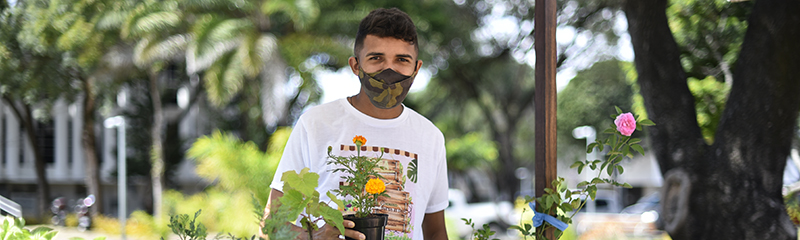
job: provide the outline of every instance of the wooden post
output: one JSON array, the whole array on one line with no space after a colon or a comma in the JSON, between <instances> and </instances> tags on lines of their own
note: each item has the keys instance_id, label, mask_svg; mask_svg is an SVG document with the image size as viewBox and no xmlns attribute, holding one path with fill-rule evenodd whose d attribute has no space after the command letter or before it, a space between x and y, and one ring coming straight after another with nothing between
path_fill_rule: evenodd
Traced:
<instances>
[{"instance_id":1,"label":"wooden post","mask_svg":"<svg viewBox=\"0 0 800 240\"><path fill-rule=\"evenodd\" d=\"M556 83L555 79L556 73L556 41L555 37L556 25L556 0L535 0L535 49L536 53L535 74L535 88L536 92L535 99L535 188L536 196L543 196L545 188L551 187L551 183L557 176L556 166L557 162L556 147ZM544 236L549 239L554 239L554 231L547 231Z\"/></svg>"}]
</instances>

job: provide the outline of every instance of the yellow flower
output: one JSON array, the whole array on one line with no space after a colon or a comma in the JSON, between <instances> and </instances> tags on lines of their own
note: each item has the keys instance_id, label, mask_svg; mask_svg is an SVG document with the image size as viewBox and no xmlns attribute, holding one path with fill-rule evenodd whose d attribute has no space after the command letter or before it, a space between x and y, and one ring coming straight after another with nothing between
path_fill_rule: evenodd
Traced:
<instances>
[{"instance_id":1,"label":"yellow flower","mask_svg":"<svg viewBox=\"0 0 800 240\"><path fill-rule=\"evenodd\" d=\"M365 189L367 193L372 194L377 194L381 193L385 191L385 185L383 181L379 179L375 178L377 179L372 179L367 182Z\"/></svg>"},{"instance_id":2,"label":"yellow flower","mask_svg":"<svg viewBox=\"0 0 800 240\"><path fill-rule=\"evenodd\" d=\"M361 146L365 145L367 141L364 137L360 135L356 135L353 139L353 143L360 147Z\"/></svg>"}]
</instances>

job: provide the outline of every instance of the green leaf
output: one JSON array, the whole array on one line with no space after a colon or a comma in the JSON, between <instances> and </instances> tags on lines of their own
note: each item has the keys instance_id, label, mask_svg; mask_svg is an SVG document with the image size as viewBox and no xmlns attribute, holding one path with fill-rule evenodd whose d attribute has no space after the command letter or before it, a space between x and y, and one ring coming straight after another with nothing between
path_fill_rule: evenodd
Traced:
<instances>
[{"instance_id":1,"label":"green leaf","mask_svg":"<svg viewBox=\"0 0 800 240\"><path fill-rule=\"evenodd\" d=\"M607 165L611 162L609 161L605 161L607 162L603 162L603 164L602 164L600 169L601 171L607 167Z\"/></svg>"},{"instance_id":2,"label":"green leaf","mask_svg":"<svg viewBox=\"0 0 800 240\"><path fill-rule=\"evenodd\" d=\"M43 234L52 231L53 229L46 227L38 227L31 231L32 234Z\"/></svg>"},{"instance_id":3,"label":"green leaf","mask_svg":"<svg viewBox=\"0 0 800 240\"><path fill-rule=\"evenodd\" d=\"M329 191L326 194L331 200L332 201L338 205L336 206L342 207L344 206L343 201L337 198L336 195Z\"/></svg>"},{"instance_id":4,"label":"green leaf","mask_svg":"<svg viewBox=\"0 0 800 240\"><path fill-rule=\"evenodd\" d=\"M605 129L603 132L603 133L608 134L612 134L616 133L616 130L611 128L607 128L609 129Z\"/></svg>"},{"instance_id":5,"label":"green leaf","mask_svg":"<svg viewBox=\"0 0 800 240\"><path fill-rule=\"evenodd\" d=\"M581 188L590 184L588 181L583 181L577 184L578 189L579 188Z\"/></svg>"},{"instance_id":6,"label":"green leaf","mask_svg":"<svg viewBox=\"0 0 800 240\"><path fill-rule=\"evenodd\" d=\"M282 209L285 206L290 209L290 216L296 216L300 214L306 207L310 201L310 199L306 199L304 195L300 192L296 190L292 189L288 189L284 186L284 194L279 200Z\"/></svg>"},{"instance_id":7,"label":"green leaf","mask_svg":"<svg viewBox=\"0 0 800 240\"><path fill-rule=\"evenodd\" d=\"M319 214L325 219L326 223L331 224L331 223L339 230L341 235L344 235L345 231L343 224L343 217L341 212L331 207L326 204L320 204L319 208Z\"/></svg>"},{"instance_id":8,"label":"green leaf","mask_svg":"<svg viewBox=\"0 0 800 240\"><path fill-rule=\"evenodd\" d=\"M622 111L619 107L615 106L615 109L618 115L623 113L622 112Z\"/></svg>"},{"instance_id":9,"label":"green leaf","mask_svg":"<svg viewBox=\"0 0 800 240\"><path fill-rule=\"evenodd\" d=\"M641 146L637 144L633 144L632 146L631 144L631 149L632 147L635 151L639 152L643 157L645 155L644 151L642 147L643 146Z\"/></svg>"},{"instance_id":10,"label":"green leaf","mask_svg":"<svg viewBox=\"0 0 800 240\"><path fill-rule=\"evenodd\" d=\"M560 205L561 209L565 212L571 212L573 209L571 204L565 202Z\"/></svg>"},{"instance_id":11,"label":"green leaf","mask_svg":"<svg viewBox=\"0 0 800 240\"><path fill-rule=\"evenodd\" d=\"M582 165L578 167L578 174L581 174L583 169L586 165L583 165L582 163Z\"/></svg>"},{"instance_id":12,"label":"green leaf","mask_svg":"<svg viewBox=\"0 0 800 240\"><path fill-rule=\"evenodd\" d=\"M636 138L631 138L631 141L630 139L629 144L636 144L642 141L640 140L642 139Z\"/></svg>"},{"instance_id":13,"label":"green leaf","mask_svg":"<svg viewBox=\"0 0 800 240\"><path fill-rule=\"evenodd\" d=\"M622 174L624 171L623 167L621 165L617 165L616 167L619 174Z\"/></svg>"},{"instance_id":14,"label":"green leaf","mask_svg":"<svg viewBox=\"0 0 800 240\"><path fill-rule=\"evenodd\" d=\"M316 191L315 189L318 184L319 175L317 173L309 172L311 170L308 168L303 168L299 174L292 170L286 172L282 175L281 180L287 185L298 191L304 195L312 195L312 193Z\"/></svg>"},{"instance_id":15,"label":"green leaf","mask_svg":"<svg viewBox=\"0 0 800 240\"><path fill-rule=\"evenodd\" d=\"M611 176L612 176L614 168L612 167L610 167L606 169L608 175Z\"/></svg>"},{"instance_id":16,"label":"green leaf","mask_svg":"<svg viewBox=\"0 0 800 240\"><path fill-rule=\"evenodd\" d=\"M625 156L629 155L630 153L630 147L627 145L625 145L622 150L622 154Z\"/></svg>"},{"instance_id":17,"label":"green leaf","mask_svg":"<svg viewBox=\"0 0 800 240\"><path fill-rule=\"evenodd\" d=\"M575 168L580 167L584 165L584 163L580 161L577 161L573 163L570 167L571 168Z\"/></svg>"},{"instance_id":18,"label":"green leaf","mask_svg":"<svg viewBox=\"0 0 800 240\"><path fill-rule=\"evenodd\" d=\"M522 227L515 225L511 226L510 225L510 229L514 229L522 232L526 232L526 230Z\"/></svg>"},{"instance_id":19,"label":"green leaf","mask_svg":"<svg viewBox=\"0 0 800 240\"><path fill-rule=\"evenodd\" d=\"M601 180L603 179L598 178L594 178L591 183L596 184L601 184L605 182L606 181Z\"/></svg>"},{"instance_id":20,"label":"green leaf","mask_svg":"<svg viewBox=\"0 0 800 240\"><path fill-rule=\"evenodd\" d=\"M587 186L587 191L589 195L592 200L595 200L597 191L597 186L593 185L588 187Z\"/></svg>"},{"instance_id":21,"label":"green leaf","mask_svg":"<svg viewBox=\"0 0 800 240\"><path fill-rule=\"evenodd\" d=\"M626 183L624 183L623 186L625 188L631 189L632 187L630 184Z\"/></svg>"},{"instance_id":22,"label":"green leaf","mask_svg":"<svg viewBox=\"0 0 800 240\"><path fill-rule=\"evenodd\" d=\"M590 143L587 147L587 153L592 153L595 147L597 147L598 143L594 142L596 143Z\"/></svg>"},{"instance_id":23,"label":"green leaf","mask_svg":"<svg viewBox=\"0 0 800 240\"><path fill-rule=\"evenodd\" d=\"M575 199L571 202L571 207L572 205L573 209L575 209L579 208L581 203L580 199Z\"/></svg>"},{"instance_id":24,"label":"green leaf","mask_svg":"<svg viewBox=\"0 0 800 240\"><path fill-rule=\"evenodd\" d=\"M648 126L652 126L656 125L655 123L648 119L644 119L640 120L637 124L638 125Z\"/></svg>"}]
</instances>

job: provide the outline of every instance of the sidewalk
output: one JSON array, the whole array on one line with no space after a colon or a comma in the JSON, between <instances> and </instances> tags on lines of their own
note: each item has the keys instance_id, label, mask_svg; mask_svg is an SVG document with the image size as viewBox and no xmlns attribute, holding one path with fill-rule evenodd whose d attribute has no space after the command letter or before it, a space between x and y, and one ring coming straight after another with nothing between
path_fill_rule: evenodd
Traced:
<instances>
[{"instance_id":1,"label":"sidewalk","mask_svg":"<svg viewBox=\"0 0 800 240\"><path fill-rule=\"evenodd\" d=\"M98 237L106 237L105 240L122 240L122 236L118 234L114 235L96 231L89 230L81 232L77 228L73 227L66 227L47 225L45 226L53 229L58 232L52 240L69 240L76 237L81 238L85 240L92 240ZM139 237L127 235L125 240L159 240L157 239L147 239ZM168 240L178 239L177 236L172 236ZM35 228L36 226L31 227Z\"/></svg>"}]
</instances>

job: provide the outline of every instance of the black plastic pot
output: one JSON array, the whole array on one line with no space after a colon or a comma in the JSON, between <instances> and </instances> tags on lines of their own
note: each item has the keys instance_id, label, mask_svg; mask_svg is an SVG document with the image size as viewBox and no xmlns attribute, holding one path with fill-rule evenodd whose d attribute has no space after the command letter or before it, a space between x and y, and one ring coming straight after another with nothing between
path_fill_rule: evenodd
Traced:
<instances>
[{"instance_id":1,"label":"black plastic pot","mask_svg":"<svg viewBox=\"0 0 800 240\"><path fill-rule=\"evenodd\" d=\"M385 227L388 221L388 214L374 214L370 216L363 218L357 218L352 214L350 215L345 215L343 219L352 221L355 223L355 227L353 229L358 231L362 233L366 236L366 240L383 240L384 238ZM356 240L351 238L347 237L346 240Z\"/></svg>"}]
</instances>

